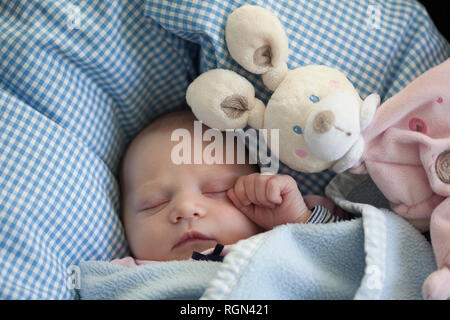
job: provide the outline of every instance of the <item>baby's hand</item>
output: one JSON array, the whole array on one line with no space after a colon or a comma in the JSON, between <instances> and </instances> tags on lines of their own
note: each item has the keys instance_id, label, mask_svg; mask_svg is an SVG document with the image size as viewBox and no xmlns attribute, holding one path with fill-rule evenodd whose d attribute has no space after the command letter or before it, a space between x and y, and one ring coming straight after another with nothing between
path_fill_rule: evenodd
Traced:
<instances>
[{"instance_id":1,"label":"baby's hand","mask_svg":"<svg viewBox=\"0 0 450 320\"><path fill-rule=\"evenodd\" d=\"M257 173L246 176L239 177L234 186L227 191L228 196L234 205L255 223L266 230L272 229L274 227L281 224L298 222L299 223L305 223L311 214L311 212L306 205L294 179L287 175L265 175Z\"/></svg>"}]
</instances>

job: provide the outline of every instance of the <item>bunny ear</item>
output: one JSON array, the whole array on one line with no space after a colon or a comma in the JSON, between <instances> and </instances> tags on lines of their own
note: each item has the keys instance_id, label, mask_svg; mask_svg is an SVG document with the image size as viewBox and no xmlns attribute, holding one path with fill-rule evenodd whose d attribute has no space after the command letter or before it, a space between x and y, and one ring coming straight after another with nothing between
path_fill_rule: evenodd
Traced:
<instances>
[{"instance_id":1,"label":"bunny ear","mask_svg":"<svg viewBox=\"0 0 450 320\"><path fill-rule=\"evenodd\" d=\"M268 87L272 87L279 84L284 77L287 71L286 63L288 56L288 39L281 23L270 11L258 6L245 5L237 9L228 17L225 32L226 41L228 49L233 59L250 72L257 74L263 74L270 72Z\"/></svg>"},{"instance_id":2,"label":"bunny ear","mask_svg":"<svg viewBox=\"0 0 450 320\"><path fill-rule=\"evenodd\" d=\"M250 82L233 71L221 69L214 69L202 74L191 83L188 88L186 94L186 99L195 116L209 127L216 128L221 130L243 128L248 124L254 127L261 126L263 119L265 108L262 102L255 98L255 93L254 88Z\"/></svg>"}]
</instances>

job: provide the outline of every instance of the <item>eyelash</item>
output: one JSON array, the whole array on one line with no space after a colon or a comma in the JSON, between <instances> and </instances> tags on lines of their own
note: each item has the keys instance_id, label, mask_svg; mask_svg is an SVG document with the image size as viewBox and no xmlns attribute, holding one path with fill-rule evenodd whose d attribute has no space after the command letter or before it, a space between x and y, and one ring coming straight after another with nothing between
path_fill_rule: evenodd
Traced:
<instances>
[{"instance_id":1,"label":"eyelash","mask_svg":"<svg viewBox=\"0 0 450 320\"><path fill-rule=\"evenodd\" d=\"M216 190L218 191L213 191L203 192L203 194L214 194L219 193L226 192L226 190Z\"/></svg>"},{"instance_id":2,"label":"eyelash","mask_svg":"<svg viewBox=\"0 0 450 320\"><path fill-rule=\"evenodd\" d=\"M229 189L223 189L225 190L220 190L208 192L203 192L203 195L208 196L206 197L211 196L209 197L214 196L218 196L220 194L224 193Z\"/></svg>"},{"instance_id":3,"label":"eyelash","mask_svg":"<svg viewBox=\"0 0 450 320\"><path fill-rule=\"evenodd\" d=\"M147 207L141 210L143 212L151 210L154 210L159 207L168 203L170 201L168 200L159 203L155 205L150 205ZM203 193L205 196L212 195L216 195L221 193L225 193L228 189L228 188L224 189L220 189L216 191L203 192Z\"/></svg>"},{"instance_id":4,"label":"eyelash","mask_svg":"<svg viewBox=\"0 0 450 320\"><path fill-rule=\"evenodd\" d=\"M143 209L142 211L146 211L158 208L159 207L168 203L170 201L163 201L165 202L161 202L155 205L151 205Z\"/></svg>"}]
</instances>

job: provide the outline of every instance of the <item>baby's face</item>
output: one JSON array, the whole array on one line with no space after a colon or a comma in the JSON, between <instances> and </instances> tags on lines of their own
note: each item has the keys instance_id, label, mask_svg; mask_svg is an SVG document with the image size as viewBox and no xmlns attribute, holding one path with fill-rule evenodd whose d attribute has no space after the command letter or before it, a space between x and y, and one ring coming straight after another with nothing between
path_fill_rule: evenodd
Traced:
<instances>
[{"instance_id":1,"label":"baby's face","mask_svg":"<svg viewBox=\"0 0 450 320\"><path fill-rule=\"evenodd\" d=\"M193 250L200 252L213 247L218 243L231 244L260 232L259 228L233 205L226 195L226 191L233 186L238 177L255 172L255 167L247 164L186 164L176 165L171 160L171 149L178 143L169 141L171 132L155 132L142 137L130 147L128 158L124 164L123 173L124 184L122 186L123 221L129 245L136 259L164 261L190 259Z\"/></svg>"}]
</instances>

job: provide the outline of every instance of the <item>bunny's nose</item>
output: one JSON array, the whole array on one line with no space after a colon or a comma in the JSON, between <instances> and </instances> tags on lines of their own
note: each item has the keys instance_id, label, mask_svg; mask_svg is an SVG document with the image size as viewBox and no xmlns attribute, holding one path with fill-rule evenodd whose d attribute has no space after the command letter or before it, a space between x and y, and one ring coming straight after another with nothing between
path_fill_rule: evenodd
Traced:
<instances>
[{"instance_id":1,"label":"bunny's nose","mask_svg":"<svg viewBox=\"0 0 450 320\"><path fill-rule=\"evenodd\" d=\"M320 133L324 133L330 130L334 124L335 122L335 116L333 112L328 110L324 111L322 111L318 113L315 117L313 122L313 126L314 130Z\"/></svg>"}]
</instances>

